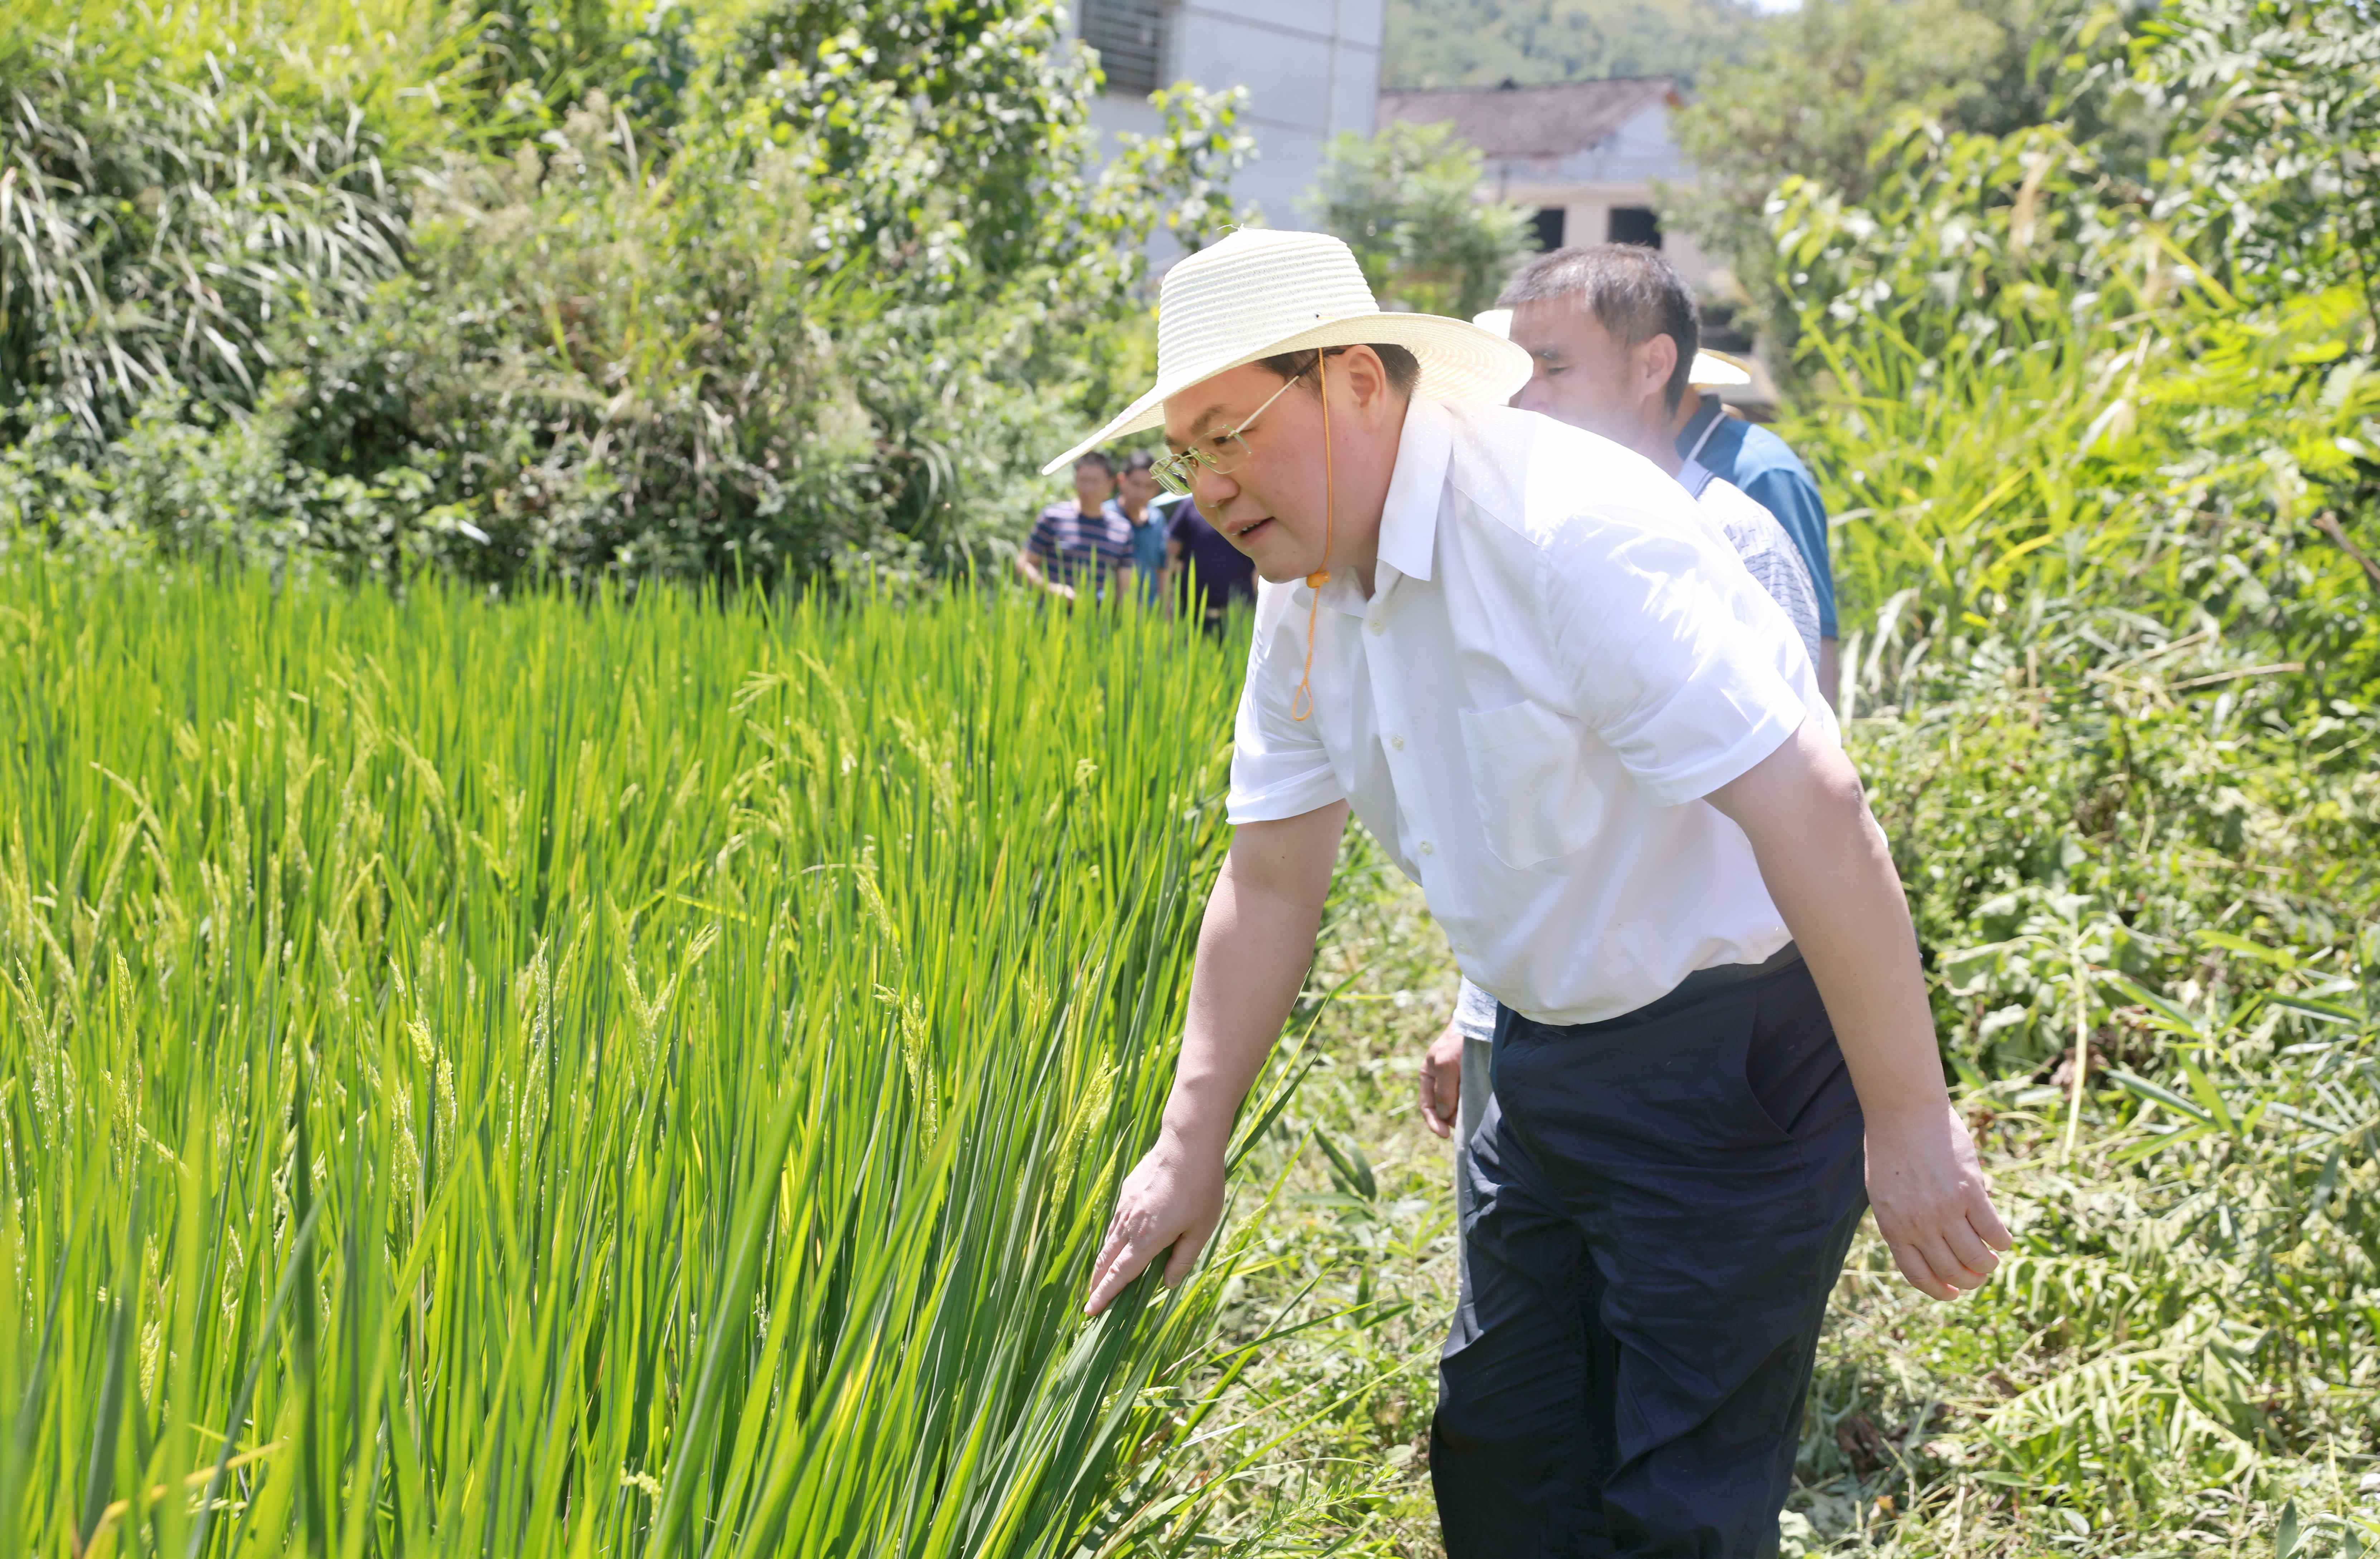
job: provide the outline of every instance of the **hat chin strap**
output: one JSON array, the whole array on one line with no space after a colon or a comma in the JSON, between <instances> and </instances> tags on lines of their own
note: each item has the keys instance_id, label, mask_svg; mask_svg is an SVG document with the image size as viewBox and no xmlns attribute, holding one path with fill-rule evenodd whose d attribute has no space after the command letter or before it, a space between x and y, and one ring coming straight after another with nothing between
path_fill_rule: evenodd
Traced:
<instances>
[{"instance_id":1,"label":"hat chin strap","mask_svg":"<svg viewBox=\"0 0 2380 1559\"><path fill-rule=\"evenodd\" d=\"M1303 723L1313 712L1310 677L1318 606L1318 591L1330 578L1328 562L1332 543L1335 517L1335 484L1330 421L1326 348L1318 351L1317 367L1320 386L1325 443L1326 491L1326 530L1324 566L1305 577L1310 594L1306 651L1300 682L1292 700L1293 720Z\"/></svg>"}]
</instances>

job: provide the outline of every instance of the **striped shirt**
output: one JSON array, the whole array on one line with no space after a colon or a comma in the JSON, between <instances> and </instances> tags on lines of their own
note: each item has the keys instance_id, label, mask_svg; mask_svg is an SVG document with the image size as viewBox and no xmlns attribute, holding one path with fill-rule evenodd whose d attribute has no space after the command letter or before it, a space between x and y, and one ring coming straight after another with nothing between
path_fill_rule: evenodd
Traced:
<instances>
[{"instance_id":1,"label":"striped shirt","mask_svg":"<svg viewBox=\"0 0 2380 1559\"><path fill-rule=\"evenodd\" d=\"M1821 632L1818 600L1807 564L1780 521L1733 484L1718 478L1691 457L1683 462L1677 478L1726 537L1757 583L1786 612L1815 667L1819 658Z\"/></svg>"},{"instance_id":2,"label":"striped shirt","mask_svg":"<svg viewBox=\"0 0 2380 1559\"><path fill-rule=\"evenodd\" d=\"M1116 569L1132 566L1134 551L1132 527L1112 499L1097 514L1085 517L1077 501L1070 499L1048 505L1038 518L1026 548L1051 580L1075 586L1087 579L1095 580Z\"/></svg>"}]
</instances>

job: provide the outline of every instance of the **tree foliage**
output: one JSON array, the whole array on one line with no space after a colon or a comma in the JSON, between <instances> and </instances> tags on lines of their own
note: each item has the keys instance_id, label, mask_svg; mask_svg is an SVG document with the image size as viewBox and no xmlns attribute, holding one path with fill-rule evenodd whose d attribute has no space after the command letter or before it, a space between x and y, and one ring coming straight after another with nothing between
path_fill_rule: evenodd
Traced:
<instances>
[{"instance_id":1,"label":"tree foliage","mask_svg":"<svg viewBox=\"0 0 2380 1559\"><path fill-rule=\"evenodd\" d=\"M1742 0L1390 0L1382 79L1397 86L1433 87L1490 85L1508 79L1525 84L1629 76L1674 76L1691 81L1715 65L1740 60L1757 45L1760 12Z\"/></svg>"},{"instance_id":2,"label":"tree foliage","mask_svg":"<svg viewBox=\"0 0 2380 1559\"><path fill-rule=\"evenodd\" d=\"M1116 378L1137 357L1145 244L1161 227L1192 243L1232 220L1228 177L1249 154L1233 96L1181 87L1160 96L1165 129L1098 165L1087 117L1099 78L1049 0L892 7L804 0L706 10L539 2L466 16L405 8L327 46L304 11L191 10L172 49L138 16L4 35L0 273L0 504L50 539L120 547L232 544L260 555L327 554L347 572L394 574L430 562L494 584L531 572L807 579L856 548L947 569L971 556L991 515L1021 505L1041 452L1124 394ZM179 452L168 480L152 452Z\"/></svg>"},{"instance_id":3,"label":"tree foliage","mask_svg":"<svg viewBox=\"0 0 2380 1559\"><path fill-rule=\"evenodd\" d=\"M1533 246L1524 212L1511 204L1483 198L1483 162L1477 151L1454 138L1451 124L1417 125L1398 121L1369 137L1345 132L1330 145L1319 184L1308 200L1321 226L1349 243L1383 305L1464 317L1490 306L1516 262Z\"/></svg>"},{"instance_id":4,"label":"tree foliage","mask_svg":"<svg viewBox=\"0 0 2380 1559\"><path fill-rule=\"evenodd\" d=\"M2131 53L2129 79L2116 76L2111 90L2132 89L2180 126L2161 168L2170 222L2202 238L2202 253L2219 262L2235 286L2254 281L2296 291L2346 283L2361 293L2374 331L2380 333L2380 8L2367 0L2180 0L2143 27Z\"/></svg>"},{"instance_id":5,"label":"tree foliage","mask_svg":"<svg viewBox=\"0 0 2380 1559\"><path fill-rule=\"evenodd\" d=\"M1920 113L1955 132L2002 134L2044 119L2051 88L2034 51L2035 39L2060 24L2057 8L2068 0L1810 0L1797 10L1765 22L1758 47L1739 62L1714 66L1672 123L1681 149L1696 172L1694 185L1665 191L1667 218L1691 228L1749 293L1764 328L1791 335L1795 312L1771 279L1773 249L1765 211L1770 193L1787 177L1802 177L1858 201L1874 184L1871 150L1907 113Z\"/></svg>"}]
</instances>

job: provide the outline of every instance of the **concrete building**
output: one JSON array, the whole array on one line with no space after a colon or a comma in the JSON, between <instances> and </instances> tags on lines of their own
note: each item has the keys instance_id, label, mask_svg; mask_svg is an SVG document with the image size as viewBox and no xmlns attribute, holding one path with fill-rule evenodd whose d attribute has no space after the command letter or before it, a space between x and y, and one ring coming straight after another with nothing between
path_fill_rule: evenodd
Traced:
<instances>
[{"instance_id":1,"label":"concrete building","mask_svg":"<svg viewBox=\"0 0 2380 1559\"><path fill-rule=\"evenodd\" d=\"M1654 183L1689 184L1694 177L1670 133L1670 116L1683 102L1675 82L1666 77L1581 81L1543 86L1393 91L1380 94L1378 119L1423 124L1451 122L1459 137L1481 150L1494 195L1534 210L1541 248L1613 241L1646 243L1658 248L1696 290L1709 292L1714 265L1686 234L1662 231L1656 213Z\"/></svg>"},{"instance_id":2,"label":"concrete building","mask_svg":"<svg viewBox=\"0 0 2380 1559\"><path fill-rule=\"evenodd\" d=\"M1250 93L1241 128L1255 140L1258 155L1232 182L1234 199L1259 206L1273 227L1305 227L1305 197L1317 182L1327 141L1344 130L1368 134L1375 128L1385 15L1385 0L1073 0L1075 35L1099 52L1108 91L1092 116L1104 139L1119 131L1152 134L1160 121L1145 100L1156 89L1185 79L1209 90L1243 85Z\"/></svg>"}]
</instances>

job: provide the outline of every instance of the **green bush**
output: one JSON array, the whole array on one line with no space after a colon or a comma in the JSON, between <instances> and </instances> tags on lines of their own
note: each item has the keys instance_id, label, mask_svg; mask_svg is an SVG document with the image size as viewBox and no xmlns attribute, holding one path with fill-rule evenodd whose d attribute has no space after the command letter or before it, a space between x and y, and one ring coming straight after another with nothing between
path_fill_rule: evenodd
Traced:
<instances>
[{"instance_id":1,"label":"green bush","mask_svg":"<svg viewBox=\"0 0 2380 1559\"><path fill-rule=\"evenodd\" d=\"M807 580L859 554L942 572L964 567L1029 507L1040 457L1124 395L1148 327L1135 298L1149 236L1161 226L1193 244L1232 214L1220 187L1247 154L1232 96L1183 88L1160 95L1167 128L1094 168L1086 109L1098 79L1048 0L893 9L790 0L760 8L609 13L598 6L414 23L419 74L393 91L394 52L380 34L377 74L320 72L308 119L279 108L307 74L296 20L205 14L184 29L195 44L237 46L229 72L162 46L137 18L58 39L21 33L0 57L0 86L21 86L0 152L35 202L0 205L0 343L9 442L0 513L49 543L209 550L384 579L430 566L500 588L531 576Z\"/></svg>"},{"instance_id":2,"label":"green bush","mask_svg":"<svg viewBox=\"0 0 2380 1559\"><path fill-rule=\"evenodd\" d=\"M1318 188L1307 198L1321 226L1349 243L1383 305L1466 318L1492 305L1509 275L1533 247L1526 213L1505 201L1483 199L1486 172L1480 152L1453 138L1453 125L1393 122L1369 138L1347 131L1330 144Z\"/></svg>"}]
</instances>

